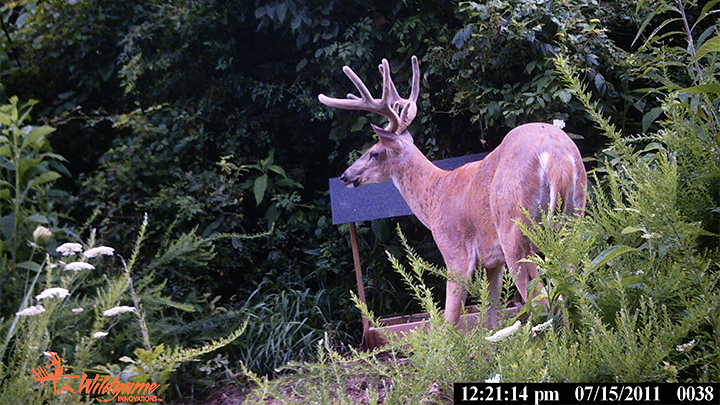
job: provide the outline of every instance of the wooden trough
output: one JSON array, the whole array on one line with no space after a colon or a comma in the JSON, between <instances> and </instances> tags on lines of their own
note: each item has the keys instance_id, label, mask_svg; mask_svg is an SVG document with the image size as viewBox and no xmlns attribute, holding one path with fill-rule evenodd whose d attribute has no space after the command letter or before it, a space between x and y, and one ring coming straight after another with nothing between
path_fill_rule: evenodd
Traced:
<instances>
[{"instance_id":1,"label":"wooden trough","mask_svg":"<svg viewBox=\"0 0 720 405\"><path fill-rule=\"evenodd\" d=\"M343 185L339 178L329 179L333 224L340 224L349 223L353 258L359 299L366 304L363 279L355 223L362 221L409 215L413 214L396 188L390 181L384 183L367 185L357 188L349 188ZM386 335L393 333L405 333L427 324L429 316L427 313L406 315L379 319L380 327L373 327L364 315L362 319L365 347L369 349L381 346L387 342ZM486 154L475 154L466 156L441 160L434 162L438 167L447 170L451 170L464 164L482 159ZM476 306L467 306L458 326L462 330L468 330L474 327L478 322L478 310Z\"/></svg>"}]
</instances>

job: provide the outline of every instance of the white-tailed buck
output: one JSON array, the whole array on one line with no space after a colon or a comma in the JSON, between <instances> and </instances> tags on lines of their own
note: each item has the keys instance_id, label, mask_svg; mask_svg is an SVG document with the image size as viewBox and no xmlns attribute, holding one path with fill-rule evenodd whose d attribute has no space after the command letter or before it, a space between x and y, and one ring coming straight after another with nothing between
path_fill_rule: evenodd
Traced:
<instances>
[{"instance_id":1,"label":"white-tailed buck","mask_svg":"<svg viewBox=\"0 0 720 405\"><path fill-rule=\"evenodd\" d=\"M406 130L417 113L416 103L420 87L420 74L417 57L412 57L413 80L409 98L401 98L392 81L388 62L384 58L379 68L383 78L382 98L376 100L359 77L346 65L343 69L360 93L360 97L350 94L344 99L330 98L321 94L318 99L324 104L335 108L374 112L387 118L389 122L385 129L372 125L380 140L343 173L341 179L349 188L392 180L417 218L430 229L448 269L466 279L470 277L479 261L486 270L491 302L486 323L492 327L496 325L504 263L509 268L523 301L528 301L528 282L539 277L535 264L519 261L533 253L533 247L514 221L529 222L522 208L529 210L533 218L539 218L541 210L554 213L559 207L563 214L581 213L585 206L587 177L579 150L564 131L550 124L540 123L525 124L510 131L499 146L481 161L469 163L449 172L438 168L414 145L412 135ZM447 283L445 319L457 324L466 295L464 287L450 278Z\"/></svg>"}]
</instances>

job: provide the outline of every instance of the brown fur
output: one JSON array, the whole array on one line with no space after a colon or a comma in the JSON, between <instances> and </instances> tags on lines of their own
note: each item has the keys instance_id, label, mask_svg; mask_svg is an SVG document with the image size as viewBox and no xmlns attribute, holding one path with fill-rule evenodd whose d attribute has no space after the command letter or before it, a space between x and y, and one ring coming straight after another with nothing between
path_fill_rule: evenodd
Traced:
<instances>
[{"instance_id":1,"label":"brown fur","mask_svg":"<svg viewBox=\"0 0 720 405\"><path fill-rule=\"evenodd\" d=\"M511 131L499 146L481 161L467 164L452 171L439 169L428 160L413 143L412 137L406 130L400 135L375 127L381 139L342 175L342 179L348 186L358 186L392 179L411 209L423 224L430 229L449 270L467 279L480 261L487 272L491 302L487 325L496 326L503 264L507 265L515 278L517 287L523 301L527 301L527 286L530 281L539 277L534 264L519 261L533 253L533 247L513 221L528 222L520 207L529 210L534 219L539 217L541 209L553 212L559 195L563 205L562 212L566 214L581 213L585 206L587 177L579 150L563 131L549 124L533 123L520 126ZM464 303L466 292L461 284L448 280L445 319L457 324Z\"/></svg>"}]
</instances>

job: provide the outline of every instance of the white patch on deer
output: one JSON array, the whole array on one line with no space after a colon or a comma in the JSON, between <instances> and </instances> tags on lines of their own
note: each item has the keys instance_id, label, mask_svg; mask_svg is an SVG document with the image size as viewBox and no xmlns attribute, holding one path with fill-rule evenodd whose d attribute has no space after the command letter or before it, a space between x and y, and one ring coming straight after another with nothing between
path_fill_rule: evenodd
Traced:
<instances>
[{"instance_id":1,"label":"white patch on deer","mask_svg":"<svg viewBox=\"0 0 720 405\"><path fill-rule=\"evenodd\" d=\"M549 160L550 156L548 152L547 151L540 153L539 160L539 176L542 182L545 180L548 169Z\"/></svg>"}]
</instances>

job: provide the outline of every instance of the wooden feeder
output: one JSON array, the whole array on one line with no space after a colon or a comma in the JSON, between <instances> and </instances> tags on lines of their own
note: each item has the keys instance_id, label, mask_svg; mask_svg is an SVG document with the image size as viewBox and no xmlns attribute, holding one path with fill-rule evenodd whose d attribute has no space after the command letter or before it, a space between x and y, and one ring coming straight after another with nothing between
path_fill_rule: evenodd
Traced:
<instances>
[{"instance_id":1,"label":"wooden feeder","mask_svg":"<svg viewBox=\"0 0 720 405\"><path fill-rule=\"evenodd\" d=\"M329 179L333 224L340 224L349 223L350 231L352 252L359 298L362 303L366 304L362 271L355 222L409 215L413 214L396 188L390 181L384 183L366 185L356 188L349 188L343 185L339 178ZM380 327L371 326L369 320L363 315L362 320L364 345L369 349L381 346L387 342L386 335L392 333L405 333L427 324L428 314L416 314L379 319ZM439 167L446 170L451 170L464 164L482 159L486 154L475 154L466 156L441 160L433 163ZM478 323L477 306L467 306L459 324L460 329L467 330L472 328Z\"/></svg>"}]
</instances>

